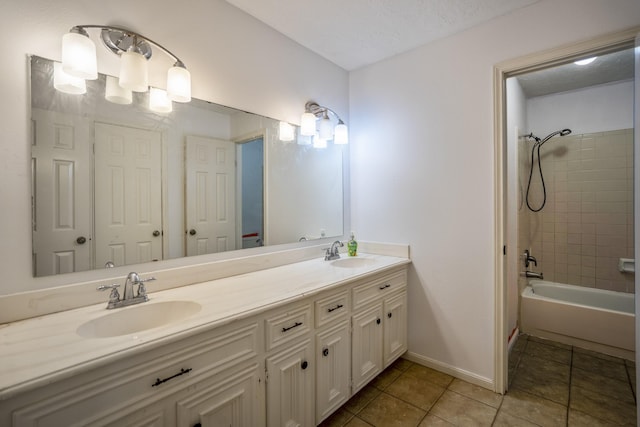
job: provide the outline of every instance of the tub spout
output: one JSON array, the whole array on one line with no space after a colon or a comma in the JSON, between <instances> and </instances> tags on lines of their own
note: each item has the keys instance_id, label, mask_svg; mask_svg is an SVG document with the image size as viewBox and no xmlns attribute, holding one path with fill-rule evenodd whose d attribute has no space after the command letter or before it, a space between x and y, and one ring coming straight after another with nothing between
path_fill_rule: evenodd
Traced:
<instances>
[{"instance_id":1,"label":"tub spout","mask_svg":"<svg viewBox=\"0 0 640 427\"><path fill-rule=\"evenodd\" d=\"M526 278L535 278L543 280L543 273L541 272L539 273L527 270L524 274Z\"/></svg>"}]
</instances>

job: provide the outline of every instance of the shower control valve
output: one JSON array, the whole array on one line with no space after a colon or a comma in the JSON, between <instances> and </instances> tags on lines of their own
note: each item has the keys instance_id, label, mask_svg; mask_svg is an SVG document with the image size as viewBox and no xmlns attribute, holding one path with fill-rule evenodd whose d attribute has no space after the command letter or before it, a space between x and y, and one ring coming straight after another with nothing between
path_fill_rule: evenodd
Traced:
<instances>
[{"instance_id":1,"label":"shower control valve","mask_svg":"<svg viewBox=\"0 0 640 427\"><path fill-rule=\"evenodd\" d=\"M531 263L533 263L536 267L537 265L537 261L535 257L531 256L529 251L527 248L524 252L524 263L526 268L528 268L530 264Z\"/></svg>"}]
</instances>

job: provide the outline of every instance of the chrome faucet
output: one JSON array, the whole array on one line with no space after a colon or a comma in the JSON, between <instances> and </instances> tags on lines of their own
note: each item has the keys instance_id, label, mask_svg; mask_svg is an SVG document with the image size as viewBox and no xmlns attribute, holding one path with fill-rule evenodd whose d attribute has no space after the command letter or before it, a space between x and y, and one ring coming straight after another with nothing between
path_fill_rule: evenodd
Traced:
<instances>
[{"instance_id":1,"label":"chrome faucet","mask_svg":"<svg viewBox=\"0 0 640 427\"><path fill-rule=\"evenodd\" d=\"M326 248L325 256L324 260L326 261L338 259L340 258L339 249L337 248L342 247L345 245L341 242L342 241L337 240L333 242L329 248Z\"/></svg>"},{"instance_id":2,"label":"chrome faucet","mask_svg":"<svg viewBox=\"0 0 640 427\"><path fill-rule=\"evenodd\" d=\"M524 272L526 278L536 278L542 280L543 280L543 274L541 271L540 273L529 271L528 270Z\"/></svg>"},{"instance_id":3,"label":"chrome faucet","mask_svg":"<svg viewBox=\"0 0 640 427\"><path fill-rule=\"evenodd\" d=\"M144 283L144 282L156 280L154 276L146 279L141 279L139 275L135 272L130 272L126 278L122 297L121 299L117 289L120 285L119 284L103 285L98 286L96 289L100 291L111 289L107 309L119 308L144 302L149 301ZM134 295L133 285L138 285L137 293Z\"/></svg>"},{"instance_id":4,"label":"chrome faucet","mask_svg":"<svg viewBox=\"0 0 640 427\"><path fill-rule=\"evenodd\" d=\"M524 260L525 268L528 268L530 263L532 262L536 267L537 265L537 261L535 257L531 256L529 251L527 248L524 252Z\"/></svg>"}]
</instances>

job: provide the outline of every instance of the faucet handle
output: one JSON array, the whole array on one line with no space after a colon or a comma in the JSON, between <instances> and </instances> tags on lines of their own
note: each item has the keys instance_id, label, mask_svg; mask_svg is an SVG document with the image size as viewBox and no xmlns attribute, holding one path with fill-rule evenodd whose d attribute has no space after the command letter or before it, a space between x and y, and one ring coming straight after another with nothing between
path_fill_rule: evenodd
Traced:
<instances>
[{"instance_id":1,"label":"faucet handle","mask_svg":"<svg viewBox=\"0 0 640 427\"><path fill-rule=\"evenodd\" d=\"M108 290L106 289L111 289L115 290L121 285L117 284L111 284L109 285L99 285L96 289L96 290L101 291Z\"/></svg>"},{"instance_id":2,"label":"faucet handle","mask_svg":"<svg viewBox=\"0 0 640 427\"><path fill-rule=\"evenodd\" d=\"M141 283L151 281L155 281L156 279L155 277L151 277L143 279L139 277L138 278L138 282L136 283Z\"/></svg>"},{"instance_id":3,"label":"faucet handle","mask_svg":"<svg viewBox=\"0 0 640 427\"><path fill-rule=\"evenodd\" d=\"M119 293L117 289L120 285L118 284L112 284L108 285L101 285L96 288L96 290L100 291L104 291L111 288L111 292L109 296L109 303L114 303L119 301L120 297Z\"/></svg>"}]
</instances>

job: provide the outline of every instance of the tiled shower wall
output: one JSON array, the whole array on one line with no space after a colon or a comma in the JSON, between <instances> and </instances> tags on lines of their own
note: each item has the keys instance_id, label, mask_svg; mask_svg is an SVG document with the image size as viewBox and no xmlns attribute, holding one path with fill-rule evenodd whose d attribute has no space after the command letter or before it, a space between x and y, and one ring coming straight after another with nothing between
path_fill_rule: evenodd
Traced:
<instances>
[{"instance_id":1,"label":"tiled shower wall","mask_svg":"<svg viewBox=\"0 0 640 427\"><path fill-rule=\"evenodd\" d=\"M545 280L618 291L634 293L634 275L618 271L618 258L633 258L633 230L634 226L633 209L633 129L552 138L540 149L547 194L546 204L540 212L532 212L526 207L525 196L531 160L532 139L519 141L519 175L522 198L518 219L520 254L528 247L538 262L538 266L530 265L529 270L543 272ZM542 188L536 162L529 199L532 208L538 208L542 202Z\"/></svg>"}]
</instances>

